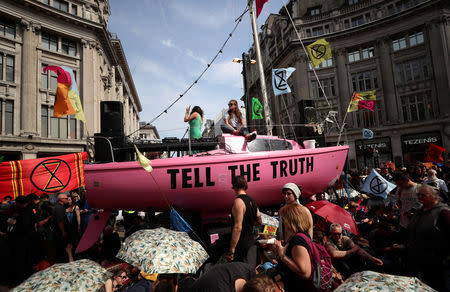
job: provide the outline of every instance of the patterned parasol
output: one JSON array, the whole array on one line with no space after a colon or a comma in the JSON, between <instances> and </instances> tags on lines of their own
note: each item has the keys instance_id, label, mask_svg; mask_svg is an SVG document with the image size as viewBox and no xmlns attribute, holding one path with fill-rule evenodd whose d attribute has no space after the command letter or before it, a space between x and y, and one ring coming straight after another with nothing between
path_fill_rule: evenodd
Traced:
<instances>
[{"instance_id":1,"label":"patterned parasol","mask_svg":"<svg viewBox=\"0 0 450 292\"><path fill-rule=\"evenodd\" d=\"M338 288L334 290L334 292L355 291L361 292L384 291L404 291L427 292L433 292L435 290L425 284L415 277L408 277L385 274L371 271L363 271L352 275L342 284Z\"/></svg>"},{"instance_id":2,"label":"patterned parasol","mask_svg":"<svg viewBox=\"0 0 450 292\"><path fill-rule=\"evenodd\" d=\"M141 230L134 233L125 240L124 244L117 255L117 257L149 274L158 273L195 273L208 258L208 254L199 243L193 240L184 232L173 231L165 228Z\"/></svg>"},{"instance_id":3,"label":"patterned parasol","mask_svg":"<svg viewBox=\"0 0 450 292\"><path fill-rule=\"evenodd\" d=\"M93 291L97 291L111 275L108 271L95 262L85 259L63 264L56 264L44 270L38 272L34 274L13 290L14 292L23 291L38 291L42 292L65 291L82 291L86 292Z\"/></svg>"}]
</instances>

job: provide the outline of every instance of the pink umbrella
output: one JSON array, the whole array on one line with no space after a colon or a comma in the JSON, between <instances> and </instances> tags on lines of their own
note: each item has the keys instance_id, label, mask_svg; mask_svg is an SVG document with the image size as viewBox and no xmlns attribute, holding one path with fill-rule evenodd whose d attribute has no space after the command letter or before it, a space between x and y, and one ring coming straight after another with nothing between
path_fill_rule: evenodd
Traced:
<instances>
[{"instance_id":1,"label":"pink umbrella","mask_svg":"<svg viewBox=\"0 0 450 292\"><path fill-rule=\"evenodd\" d=\"M341 207L327 201L316 201L308 204L306 206L310 211L323 218L330 223L339 223L342 227L344 229L356 235L358 234L358 229L354 220L350 213Z\"/></svg>"}]
</instances>

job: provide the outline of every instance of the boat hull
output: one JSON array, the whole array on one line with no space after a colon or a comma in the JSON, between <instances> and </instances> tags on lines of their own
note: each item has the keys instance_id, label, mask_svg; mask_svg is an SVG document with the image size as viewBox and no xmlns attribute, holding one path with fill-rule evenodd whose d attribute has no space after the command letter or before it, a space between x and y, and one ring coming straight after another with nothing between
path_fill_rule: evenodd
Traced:
<instances>
[{"instance_id":1,"label":"boat hull","mask_svg":"<svg viewBox=\"0 0 450 292\"><path fill-rule=\"evenodd\" d=\"M340 176L346 159L348 150L348 146L338 146L312 149L300 149L247 153L227 154L191 157L187 156L174 158L153 160L151 164L153 168L152 172L148 173L136 162L126 162L85 165L87 198L91 207L107 209L144 210L150 207L158 211L164 211L169 209L169 205L173 205L184 211L190 211L204 213L212 213L229 211L236 196L230 185L233 175L244 175L248 182L248 194L254 198L259 206L273 206L282 203L281 187L286 183L292 182L302 186L303 195L307 196L323 191Z\"/></svg>"}]
</instances>

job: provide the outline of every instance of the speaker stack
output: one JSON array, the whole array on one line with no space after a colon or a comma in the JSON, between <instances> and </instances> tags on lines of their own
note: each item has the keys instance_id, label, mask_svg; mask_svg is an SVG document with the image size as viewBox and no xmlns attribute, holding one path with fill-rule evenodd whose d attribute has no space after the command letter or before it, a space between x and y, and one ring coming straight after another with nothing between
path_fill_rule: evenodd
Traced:
<instances>
[{"instance_id":1,"label":"speaker stack","mask_svg":"<svg viewBox=\"0 0 450 292\"><path fill-rule=\"evenodd\" d=\"M125 140L123 110L123 104L119 101L101 101L100 106L101 132L94 134L95 146L95 162L113 162L112 155L114 155L115 161L121 161L120 148L124 146ZM113 150L111 154L111 145ZM110 145L107 140L112 144Z\"/></svg>"}]
</instances>

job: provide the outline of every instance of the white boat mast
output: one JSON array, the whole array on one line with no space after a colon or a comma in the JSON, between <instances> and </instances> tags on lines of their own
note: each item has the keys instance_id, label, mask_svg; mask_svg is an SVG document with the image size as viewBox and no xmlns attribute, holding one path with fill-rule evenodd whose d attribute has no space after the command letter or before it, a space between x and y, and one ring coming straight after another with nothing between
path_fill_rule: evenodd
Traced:
<instances>
[{"instance_id":1,"label":"white boat mast","mask_svg":"<svg viewBox=\"0 0 450 292\"><path fill-rule=\"evenodd\" d=\"M251 19L254 41L256 52L256 56L260 77L260 83L263 100L264 113L266 128L267 135L272 135L272 129L271 114L267 94L263 65L260 49L260 46L256 21L256 17L255 12L253 8L253 0L249 0L248 4L250 17ZM250 112L250 110L247 111Z\"/></svg>"}]
</instances>

